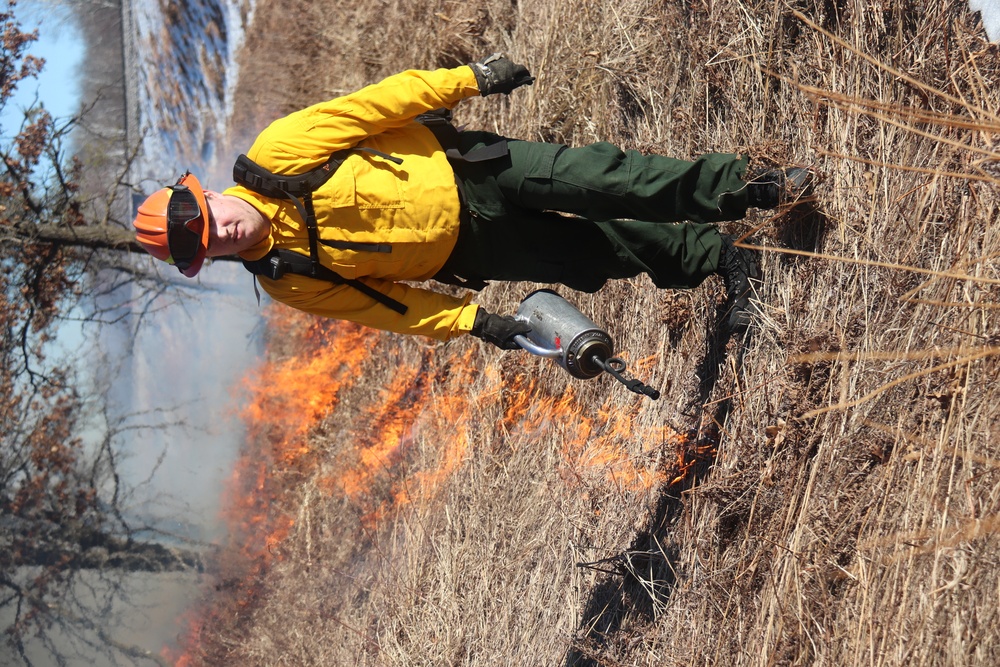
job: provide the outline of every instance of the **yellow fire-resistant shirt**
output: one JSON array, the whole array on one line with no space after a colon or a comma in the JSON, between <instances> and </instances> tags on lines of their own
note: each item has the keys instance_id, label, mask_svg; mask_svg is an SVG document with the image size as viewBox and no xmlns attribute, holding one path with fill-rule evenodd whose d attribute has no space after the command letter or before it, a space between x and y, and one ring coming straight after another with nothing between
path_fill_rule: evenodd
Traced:
<instances>
[{"instance_id":1,"label":"yellow fire-resistant shirt","mask_svg":"<svg viewBox=\"0 0 1000 667\"><path fill-rule=\"evenodd\" d=\"M403 159L400 164L366 152L352 152L331 178L313 194L320 239L391 244L391 253L335 249L319 243L320 263L347 278L355 278L409 307L402 316L352 287L289 274L279 280L257 277L263 289L277 301L318 315L353 321L370 327L445 340L471 329L478 307L469 303L471 295L461 299L399 282L425 280L436 274L447 260L457 241L460 207L454 173L432 132L412 119L420 114L441 107L451 108L462 99L480 94L471 67L403 72L349 95L320 103L275 121L257 137L247 156L260 166L276 174L302 174L324 163L337 150L363 146ZM271 235L240 256L255 261L277 246L309 255L309 241L305 224L292 202L264 197L238 185L223 192L246 200L271 220Z\"/></svg>"}]
</instances>

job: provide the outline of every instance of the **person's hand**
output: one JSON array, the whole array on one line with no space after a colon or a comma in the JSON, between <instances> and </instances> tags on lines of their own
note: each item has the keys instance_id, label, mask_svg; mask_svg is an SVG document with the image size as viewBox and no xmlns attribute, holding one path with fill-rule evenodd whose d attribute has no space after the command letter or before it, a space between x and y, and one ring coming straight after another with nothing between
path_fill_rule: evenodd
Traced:
<instances>
[{"instance_id":1,"label":"person's hand","mask_svg":"<svg viewBox=\"0 0 1000 667\"><path fill-rule=\"evenodd\" d=\"M495 53L482 60L469 65L474 71L481 97L497 93L509 94L515 88L533 83L535 79L525 66L516 64L501 53Z\"/></svg>"},{"instance_id":2,"label":"person's hand","mask_svg":"<svg viewBox=\"0 0 1000 667\"><path fill-rule=\"evenodd\" d=\"M531 331L530 325L511 316L502 316L489 313L480 306L470 333L474 336L505 350L521 349L519 345L513 340L516 335L525 335Z\"/></svg>"}]
</instances>

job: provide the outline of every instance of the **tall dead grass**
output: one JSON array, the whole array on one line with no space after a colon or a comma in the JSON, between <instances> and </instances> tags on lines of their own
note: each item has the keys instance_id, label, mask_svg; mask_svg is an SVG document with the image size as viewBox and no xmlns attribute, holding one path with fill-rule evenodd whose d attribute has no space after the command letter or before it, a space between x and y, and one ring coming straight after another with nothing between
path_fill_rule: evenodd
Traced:
<instances>
[{"instance_id":1,"label":"tall dead grass","mask_svg":"<svg viewBox=\"0 0 1000 667\"><path fill-rule=\"evenodd\" d=\"M507 99L471 100L459 109L459 121L519 137L579 143L600 139L686 158L709 151L750 153L756 166L795 162L815 165L824 176L813 204L777 214L757 213L728 227L762 249L767 271L759 324L744 345L723 339L713 330L720 286L711 280L694 292L657 292L645 278L611 285L595 295L567 295L597 322L606 324L643 379L664 391L658 403L637 398L605 378L581 383L539 359L495 352L467 339L439 346L386 336L350 368L358 378L310 429L308 467L270 466L269 475L285 482L270 509L293 520L248 601L236 606L224 587L205 603L212 613L191 648L206 664L273 665L1000 665L1000 538L1000 403L996 399L1000 238L1000 56L962 2L652 2L396 0L305 4L276 0L258 10L264 30L307 30L304 49L290 55L276 35L248 42L244 93L259 96L255 112L274 115L406 68L457 64L499 48L530 65L538 81ZM334 483L390 425L389 410L404 414L391 456L383 453L361 494ZM511 311L533 285L492 285L478 299L493 311ZM391 397L394 381L405 375L414 391ZM308 25L275 20L298 11L313 17ZM265 456L272 442L249 444L248 456ZM254 67L269 63L265 95ZM701 445L698 456L676 434Z\"/></svg>"}]
</instances>

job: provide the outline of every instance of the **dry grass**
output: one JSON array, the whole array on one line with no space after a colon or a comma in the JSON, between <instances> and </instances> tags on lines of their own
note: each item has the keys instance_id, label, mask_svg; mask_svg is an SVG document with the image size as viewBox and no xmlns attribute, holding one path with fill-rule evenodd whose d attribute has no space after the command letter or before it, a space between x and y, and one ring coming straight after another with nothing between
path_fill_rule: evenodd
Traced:
<instances>
[{"instance_id":1,"label":"dry grass","mask_svg":"<svg viewBox=\"0 0 1000 667\"><path fill-rule=\"evenodd\" d=\"M602 139L684 158L710 151L750 153L756 164L811 163L825 175L813 205L773 216L757 214L729 227L767 250L762 320L745 347L718 338L713 329L720 285L710 281L694 292L658 293L645 278L609 286L597 295L569 295L582 310L609 328L640 377L664 391L658 403L637 398L606 378L582 383L538 359L486 349L472 339L437 345L339 328L278 311L268 387L250 396L273 395L245 461L261 465L234 498L253 505L257 522L236 534L188 655L195 663L247 665L1000 665L1000 404L997 400L1000 274L1000 58L962 2L665 3L639 0L605 3L566 0L295 3L277 0L261 7L255 53L280 71L263 94L251 83L259 115L276 114L411 66L451 65L500 47L531 66L539 81L505 100L472 100L460 109L460 121L515 136L578 143ZM305 49L290 55L273 33L281 10L314 15ZM532 285L495 285L479 297L490 310L511 311Z\"/></svg>"}]
</instances>

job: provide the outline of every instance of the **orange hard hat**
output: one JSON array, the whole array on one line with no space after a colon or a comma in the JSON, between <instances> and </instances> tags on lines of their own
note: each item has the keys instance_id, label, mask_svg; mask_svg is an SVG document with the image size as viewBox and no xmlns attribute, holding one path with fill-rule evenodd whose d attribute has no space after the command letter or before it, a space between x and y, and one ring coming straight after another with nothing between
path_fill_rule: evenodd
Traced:
<instances>
[{"instance_id":1,"label":"orange hard hat","mask_svg":"<svg viewBox=\"0 0 1000 667\"><path fill-rule=\"evenodd\" d=\"M162 189L149 196L139 207L133 223L137 233L137 239L152 256L175 266L187 277L194 277L201 268L206 256L210 228L209 221L209 211L203 190L197 178L188 171L179 179L176 184Z\"/></svg>"}]
</instances>

